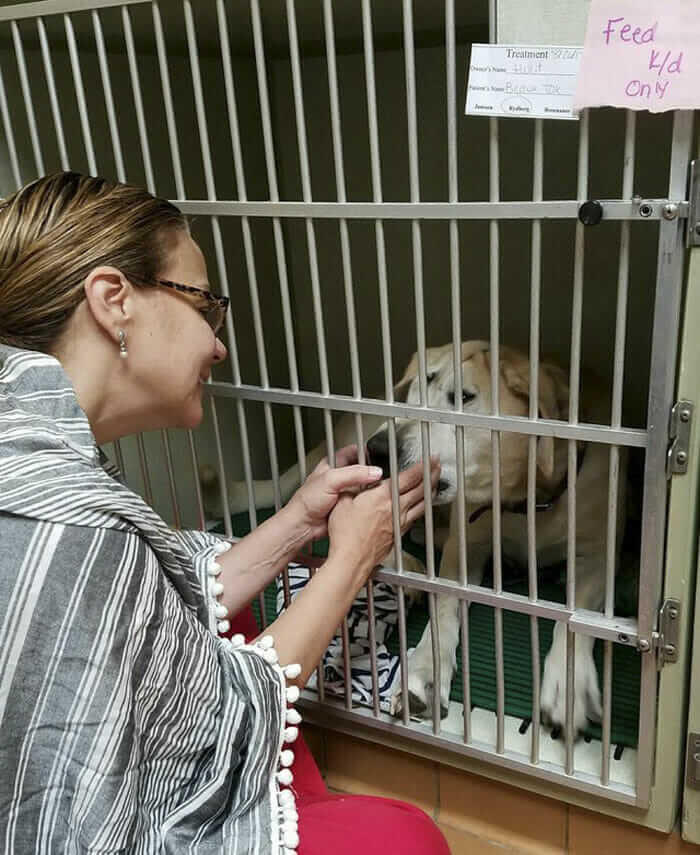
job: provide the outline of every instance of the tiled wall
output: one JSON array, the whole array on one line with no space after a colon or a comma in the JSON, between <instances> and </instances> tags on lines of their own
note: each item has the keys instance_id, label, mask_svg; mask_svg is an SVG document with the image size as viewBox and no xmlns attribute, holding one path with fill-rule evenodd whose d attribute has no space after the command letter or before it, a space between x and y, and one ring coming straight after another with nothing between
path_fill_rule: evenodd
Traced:
<instances>
[{"instance_id":1,"label":"tiled wall","mask_svg":"<svg viewBox=\"0 0 700 855\"><path fill-rule=\"evenodd\" d=\"M401 799L417 805L435 819L448 841L453 855L502 855L570 853L574 855L700 855L700 848L683 842L677 832L668 836L465 772L342 734L307 725L303 732L330 789L335 791L385 796Z\"/></svg>"}]
</instances>

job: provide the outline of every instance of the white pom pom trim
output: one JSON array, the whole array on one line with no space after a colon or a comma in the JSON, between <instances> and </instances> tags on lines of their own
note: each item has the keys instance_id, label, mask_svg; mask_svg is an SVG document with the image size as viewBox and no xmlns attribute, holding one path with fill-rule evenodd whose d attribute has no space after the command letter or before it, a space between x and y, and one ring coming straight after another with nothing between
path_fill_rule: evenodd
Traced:
<instances>
[{"instance_id":1,"label":"white pom pom trim","mask_svg":"<svg viewBox=\"0 0 700 855\"><path fill-rule=\"evenodd\" d=\"M301 723L302 718L298 711L292 708L288 708L286 712L286 722L291 725L297 725Z\"/></svg>"},{"instance_id":2,"label":"white pom pom trim","mask_svg":"<svg viewBox=\"0 0 700 855\"><path fill-rule=\"evenodd\" d=\"M294 709L286 705L296 703L300 695L300 688L295 685L287 686L285 681L294 679L300 675L302 669L298 663L280 667L278 655L274 648L274 637L268 634L247 645L243 635L237 633L229 640L230 648L237 651L249 651L259 656L275 670L280 677L281 700L284 708L284 721L280 733L280 743L278 759L278 768L271 783L277 799L278 811L278 822L277 826L279 851L285 855L297 855L296 851L299 843L298 824L295 795L292 789L287 789L292 785L294 777L291 770L295 757L294 752L283 745L295 742L299 734L298 726L301 721L301 715ZM225 618L217 623L218 631L223 634L230 629L230 622ZM225 607L217 602L214 607L216 618L224 617ZM219 596L219 583L213 582L209 589L213 596Z\"/></svg>"}]
</instances>

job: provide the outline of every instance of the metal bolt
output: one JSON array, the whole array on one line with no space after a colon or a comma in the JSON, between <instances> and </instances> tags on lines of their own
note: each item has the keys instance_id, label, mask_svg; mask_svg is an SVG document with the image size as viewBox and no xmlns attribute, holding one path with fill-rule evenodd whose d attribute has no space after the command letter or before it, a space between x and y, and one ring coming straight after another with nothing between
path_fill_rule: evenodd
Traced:
<instances>
[{"instance_id":1,"label":"metal bolt","mask_svg":"<svg viewBox=\"0 0 700 855\"><path fill-rule=\"evenodd\" d=\"M628 643L629 641L629 637L627 634L621 633L618 636L618 640L623 643Z\"/></svg>"},{"instance_id":2,"label":"metal bolt","mask_svg":"<svg viewBox=\"0 0 700 855\"><path fill-rule=\"evenodd\" d=\"M678 205L675 203L669 202L671 203L666 203L663 207L663 214L664 218L668 220L672 220L676 218L678 214Z\"/></svg>"},{"instance_id":3,"label":"metal bolt","mask_svg":"<svg viewBox=\"0 0 700 855\"><path fill-rule=\"evenodd\" d=\"M676 461L678 464L683 465L687 462L687 453L684 451L678 451L676 455Z\"/></svg>"},{"instance_id":4,"label":"metal bolt","mask_svg":"<svg viewBox=\"0 0 700 855\"><path fill-rule=\"evenodd\" d=\"M651 216L653 212L653 207L649 202L645 202L640 205L639 212L640 216L647 218Z\"/></svg>"},{"instance_id":5,"label":"metal bolt","mask_svg":"<svg viewBox=\"0 0 700 855\"><path fill-rule=\"evenodd\" d=\"M672 656L676 653L676 649L675 645L671 644L668 644L664 646L664 652L668 657Z\"/></svg>"},{"instance_id":6,"label":"metal bolt","mask_svg":"<svg viewBox=\"0 0 700 855\"><path fill-rule=\"evenodd\" d=\"M640 639L638 643L638 649L642 652L648 652L650 649L650 644L648 640L644 639Z\"/></svg>"},{"instance_id":7,"label":"metal bolt","mask_svg":"<svg viewBox=\"0 0 700 855\"><path fill-rule=\"evenodd\" d=\"M681 421L685 423L689 421L690 416L690 412L688 410L684 409L685 410L681 410L679 416Z\"/></svg>"},{"instance_id":8,"label":"metal bolt","mask_svg":"<svg viewBox=\"0 0 700 855\"><path fill-rule=\"evenodd\" d=\"M670 618L675 620L678 616L678 609L674 607L673 607L671 608L670 608L668 613Z\"/></svg>"}]
</instances>

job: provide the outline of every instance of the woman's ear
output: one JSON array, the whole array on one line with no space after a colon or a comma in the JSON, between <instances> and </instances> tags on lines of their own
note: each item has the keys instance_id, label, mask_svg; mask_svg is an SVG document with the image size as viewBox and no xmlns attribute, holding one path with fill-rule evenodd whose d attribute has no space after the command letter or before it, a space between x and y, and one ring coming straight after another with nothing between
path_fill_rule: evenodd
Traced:
<instances>
[{"instance_id":1,"label":"woman's ear","mask_svg":"<svg viewBox=\"0 0 700 855\"><path fill-rule=\"evenodd\" d=\"M85 299L91 315L96 324L111 338L116 340L120 328L131 318L133 307L132 301L133 295L133 287L116 268L108 267L99 267L91 270L84 282Z\"/></svg>"}]
</instances>

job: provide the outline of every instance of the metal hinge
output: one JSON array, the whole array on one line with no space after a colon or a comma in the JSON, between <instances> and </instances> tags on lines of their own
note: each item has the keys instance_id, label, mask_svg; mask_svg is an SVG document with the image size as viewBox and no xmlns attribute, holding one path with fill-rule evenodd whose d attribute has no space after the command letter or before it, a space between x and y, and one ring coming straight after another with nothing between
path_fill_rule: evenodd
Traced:
<instances>
[{"instance_id":1,"label":"metal hinge","mask_svg":"<svg viewBox=\"0 0 700 855\"><path fill-rule=\"evenodd\" d=\"M686 770L686 778L687 786L694 789L700 789L700 734L691 732L688 735Z\"/></svg>"},{"instance_id":2,"label":"metal hinge","mask_svg":"<svg viewBox=\"0 0 700 855\"><path fill-rule=\"evenodd\" d=\"M682 399L674 405L671 411L669 426L669 445L667 455L667 477L676 474L685 474L688 468L689 446L690 435L694 406L691 402Z\"/></svg>"},{"instance_id":3,"label":"metal hinge","mask_svg":"<svg viewBox=\"0 0 700 855\"><path fill-rule=\"evenodd\" d=\"M690 163L689 196L689 208L687 226L686 244L688 248L696 247L700 246L700 164L696 159Z\"/></svg>"},{"instance_id":4,"label":"metal hinge","mask_svg":"<svg viewBox=\"0 0 700 855\"><path fill-rule=\"evenodd\" d=\"M681 609L681 602L677 599L669 598L664 601L659 613L658 625L659 629L652 633L652 643L657 655L657 666L660 671L665 664L675 663L678 659L678 645ZM645 647L649 648L648 642Z\"/></svg>"}]
</instances>

